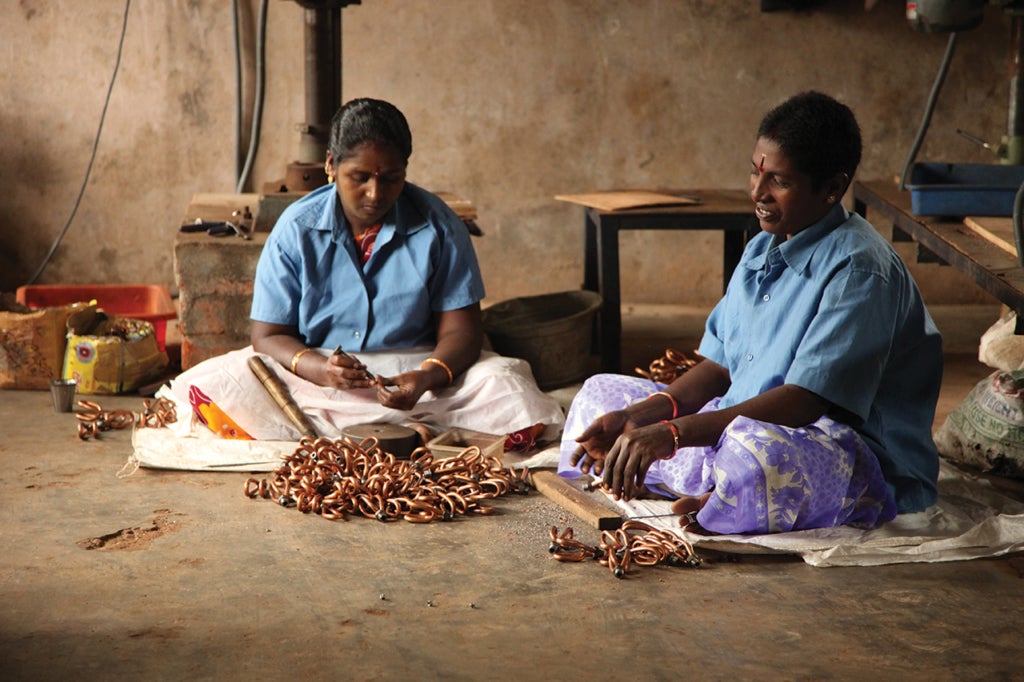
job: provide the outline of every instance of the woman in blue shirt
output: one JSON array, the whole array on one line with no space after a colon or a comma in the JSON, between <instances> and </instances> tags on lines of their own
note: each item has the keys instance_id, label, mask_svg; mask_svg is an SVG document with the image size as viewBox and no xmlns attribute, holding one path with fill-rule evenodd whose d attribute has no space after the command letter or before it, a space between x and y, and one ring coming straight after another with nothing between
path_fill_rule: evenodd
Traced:
<instances>
[{"instance_id":1,"label":"woman in blue shirt","mask_svg":"<svg viewBox=\"0 0 1024 682\"><path fill-rule=\"evenodd\" d=\"M920 511L935 502L938 459L931 432L942 372L941 340L907 268L889 244L860 216L848 213L840 203L861 159L860 129L850 109L824 94L809 92L795 96L768 113L760 125L751 160L750 190L762 232L750 241L723 297L709 317L699 351L704 359L666 387L630 377L592 376L573 402L563 437L560 473L570 477L593 471L617 497L628 499L651 493L677 498L672 510L685 515L681 522L715 533L773 532L845 525L873 528L903 512Z\"/></svg>"},{"instance_id":2,"label":"woman in blue shirt","mask_svg":"<svg viewBox=\"0 0 1024 682\"><path fill-rule=\"evenodd\" d=\"M439 198L405 180L412 147L411 133L404 115L389 102L363 98L345 103L333 118L325 167L331 182L287 207L268 237L257 266L252 307L251 347L202 363L177 378L175 395L195 403L193 387L237 423L243 433L257 439L292 439L298 433L278 411L261 409L266 397L245 364L253 350L278 362L280 377L322 435L332 435L352 423L383 422L411 425L425 436L440 429L456 427L496 434L512 434L529 444L546 429L545 438L556 439L565 420L556 401L538 390L527 363L484 351L480 303L486 292L466 224Z\"/></svg>"}]
</instances>

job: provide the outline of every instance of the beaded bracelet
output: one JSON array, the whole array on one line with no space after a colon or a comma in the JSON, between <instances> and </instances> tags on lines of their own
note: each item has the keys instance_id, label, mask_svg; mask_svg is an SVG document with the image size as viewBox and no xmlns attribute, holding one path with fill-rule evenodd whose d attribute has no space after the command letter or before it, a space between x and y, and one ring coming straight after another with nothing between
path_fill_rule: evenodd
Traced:
<instances>
[{"instance_id":1,"label":"beaded bracelet","mask_svg":"<svg viewBox=\"0 0 1024 682\"><path fill-rule=\"evenodd\" d=\"M673 454L681 448L680 437L679 431L675 424L667 420L663 420L658 422L667 426L671 431L673 438Z\"/></svg>"},{"instance_id":2,"label":"beaded bracelet","mask_svg":"<svg viewBox=\"0 0 1024 682\"><path fill-rule=\"evenodd\" d=\"M663 390L652 394L647 398L649 399L659 395L667 398L671 402L672 406L672 419L678 418L679 414L679 408L678 403L674 397L666 391Z\"/></svg>"},{"instance_id":3,"label":"beaded bracelet","mask_svg":"<svg viewBox=\"0 0 1024 682\"><path fill-rule=\"evenodd\" d=\"M308 347L300 350L295 353L292 358L290 365L292 374L297 374L297 369L298 363L300 359L304 354L313 350L313 349Z\"/></svg>"},{"instance_id":4,"label":"beaded bracelet","mask_svg":"<svg viewBox=\"0 0 1024 682\"><path fill-rule=\"evenodd\" d=\"M448 385L453 384L454 376L451 370L446 363L436 358L431 357L424 360L420 365L420 369L424 371L424 366L428 364L433 364L441 367L446 372L448 379Z\"/></svg>"}]
</instances>

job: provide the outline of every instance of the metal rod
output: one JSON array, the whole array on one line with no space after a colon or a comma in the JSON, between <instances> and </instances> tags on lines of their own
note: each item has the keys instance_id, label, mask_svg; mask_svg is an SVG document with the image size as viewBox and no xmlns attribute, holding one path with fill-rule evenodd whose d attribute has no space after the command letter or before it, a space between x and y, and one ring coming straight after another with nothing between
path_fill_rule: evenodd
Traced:
<instances>
[{"instance_id":1,"label":"metal rod","mask_svg":"<svg viewBox=\"0 0 1024 682\"><path fill-rule=\"evenodd\" d=\"M1011 17L1011 54L1009 67L1010 73L1007 125L1006 156L1003 163L1011 165L1017 165L1024 164L1024 18L1016 14Z\"/></svg>"},{"instance_id":2,"label":"metal rod","mask_svg":"<svg viewBox=\"0 0 1024 682\"><path fill-rule=\"evenodd\" d=\"M322 163L325 156L331 119L341 104L341 6L313 6L305 8L305 110L306 120L301 137L299 163Z\"/></svg>"},{"instance_id":3,"label":"metal rod","mask_svg":"<svg viewBox=\"0 0 1024 682\"><path fill-rule=\"evenodd\" d=\"M263 361L259 356L253 356L248 359L248 365L274 400L282 409L291 422L296 426L303 435L313 438L317 438L318 434L308 418L290 395L287 388L283 383Z\"/></svg>"}]
</instances>

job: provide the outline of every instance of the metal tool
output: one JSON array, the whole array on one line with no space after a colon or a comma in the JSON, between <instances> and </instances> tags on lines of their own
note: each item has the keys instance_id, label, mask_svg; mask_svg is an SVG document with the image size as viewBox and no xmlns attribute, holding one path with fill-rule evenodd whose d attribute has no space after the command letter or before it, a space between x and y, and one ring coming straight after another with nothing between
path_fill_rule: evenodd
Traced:
<instances>
[{"instance_id":1,"label":"metal tool","mask_svg":"<svg viewBox=\"0 0 1024 682\"><path fill-rule=\"evenodd\" d=\"M340 345L335 349L333 354L344 357L354 362L359 363L358 359L344 351ZM374 374L367 369L364 368L364 372L369 380L372 382L376 383L380 380Z\"/></svg>"},{"instance_id":2,"label":"metal tool","mask_svg":"<svg viewBox=\"0 0 1024 682\"><path fill-rule=\"evenodd\" d=\"M198 218L192 223L186 223L181 226L179 231L185 233L206 232L209 236L218 237L222 237L232 235L237 236L245 240L250 240L251 236L248 231L239 223L231 221L206 221Z\"/></svg>"}]
</instances>

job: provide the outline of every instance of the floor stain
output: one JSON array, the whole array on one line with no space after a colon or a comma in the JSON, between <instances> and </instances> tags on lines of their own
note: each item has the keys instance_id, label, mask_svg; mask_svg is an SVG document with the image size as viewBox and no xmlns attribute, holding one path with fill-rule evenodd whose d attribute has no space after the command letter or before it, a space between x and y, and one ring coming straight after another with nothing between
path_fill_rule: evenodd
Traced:
<instances>
[{"instance_id":1,"label":"floor stain","mask_svg":"<svg viewBox=\"0 0 1024 682\"><path fill-rule=\"evenodd\" d=\"M135 639L141 638L146 639L175 639L179 638L184 630L182 627L173 627L171 628L152 628L131 633L129 637Z\"/></svg>"},{"instance_id":2,"label":"floor stain","mask_svg":"<svg viewBox=\"0 0 1024 682\"><path fill-rule=\"evenodd\" d=\"M170 517L179 516L169 510L156 510L154 518L146 524L126 528L104 535L79 540L76 544L84 550L138 550L148 548L155 539L167 533L176 531L179 527L178 522Z\"/></svg>"},{"instance_id":3,"label":"floor stain","mask_svg":"<svg viewBox=\"0 0 1024 682\"><path fill-rule=\"evenodd\" d=\"M26 485L25 488L31 490L35 489L37 490L41 490L45 488L69 488L74 487L75 484L67 481L53 481L43 484L34 484Z\"/></svg>"}]
</instances>

